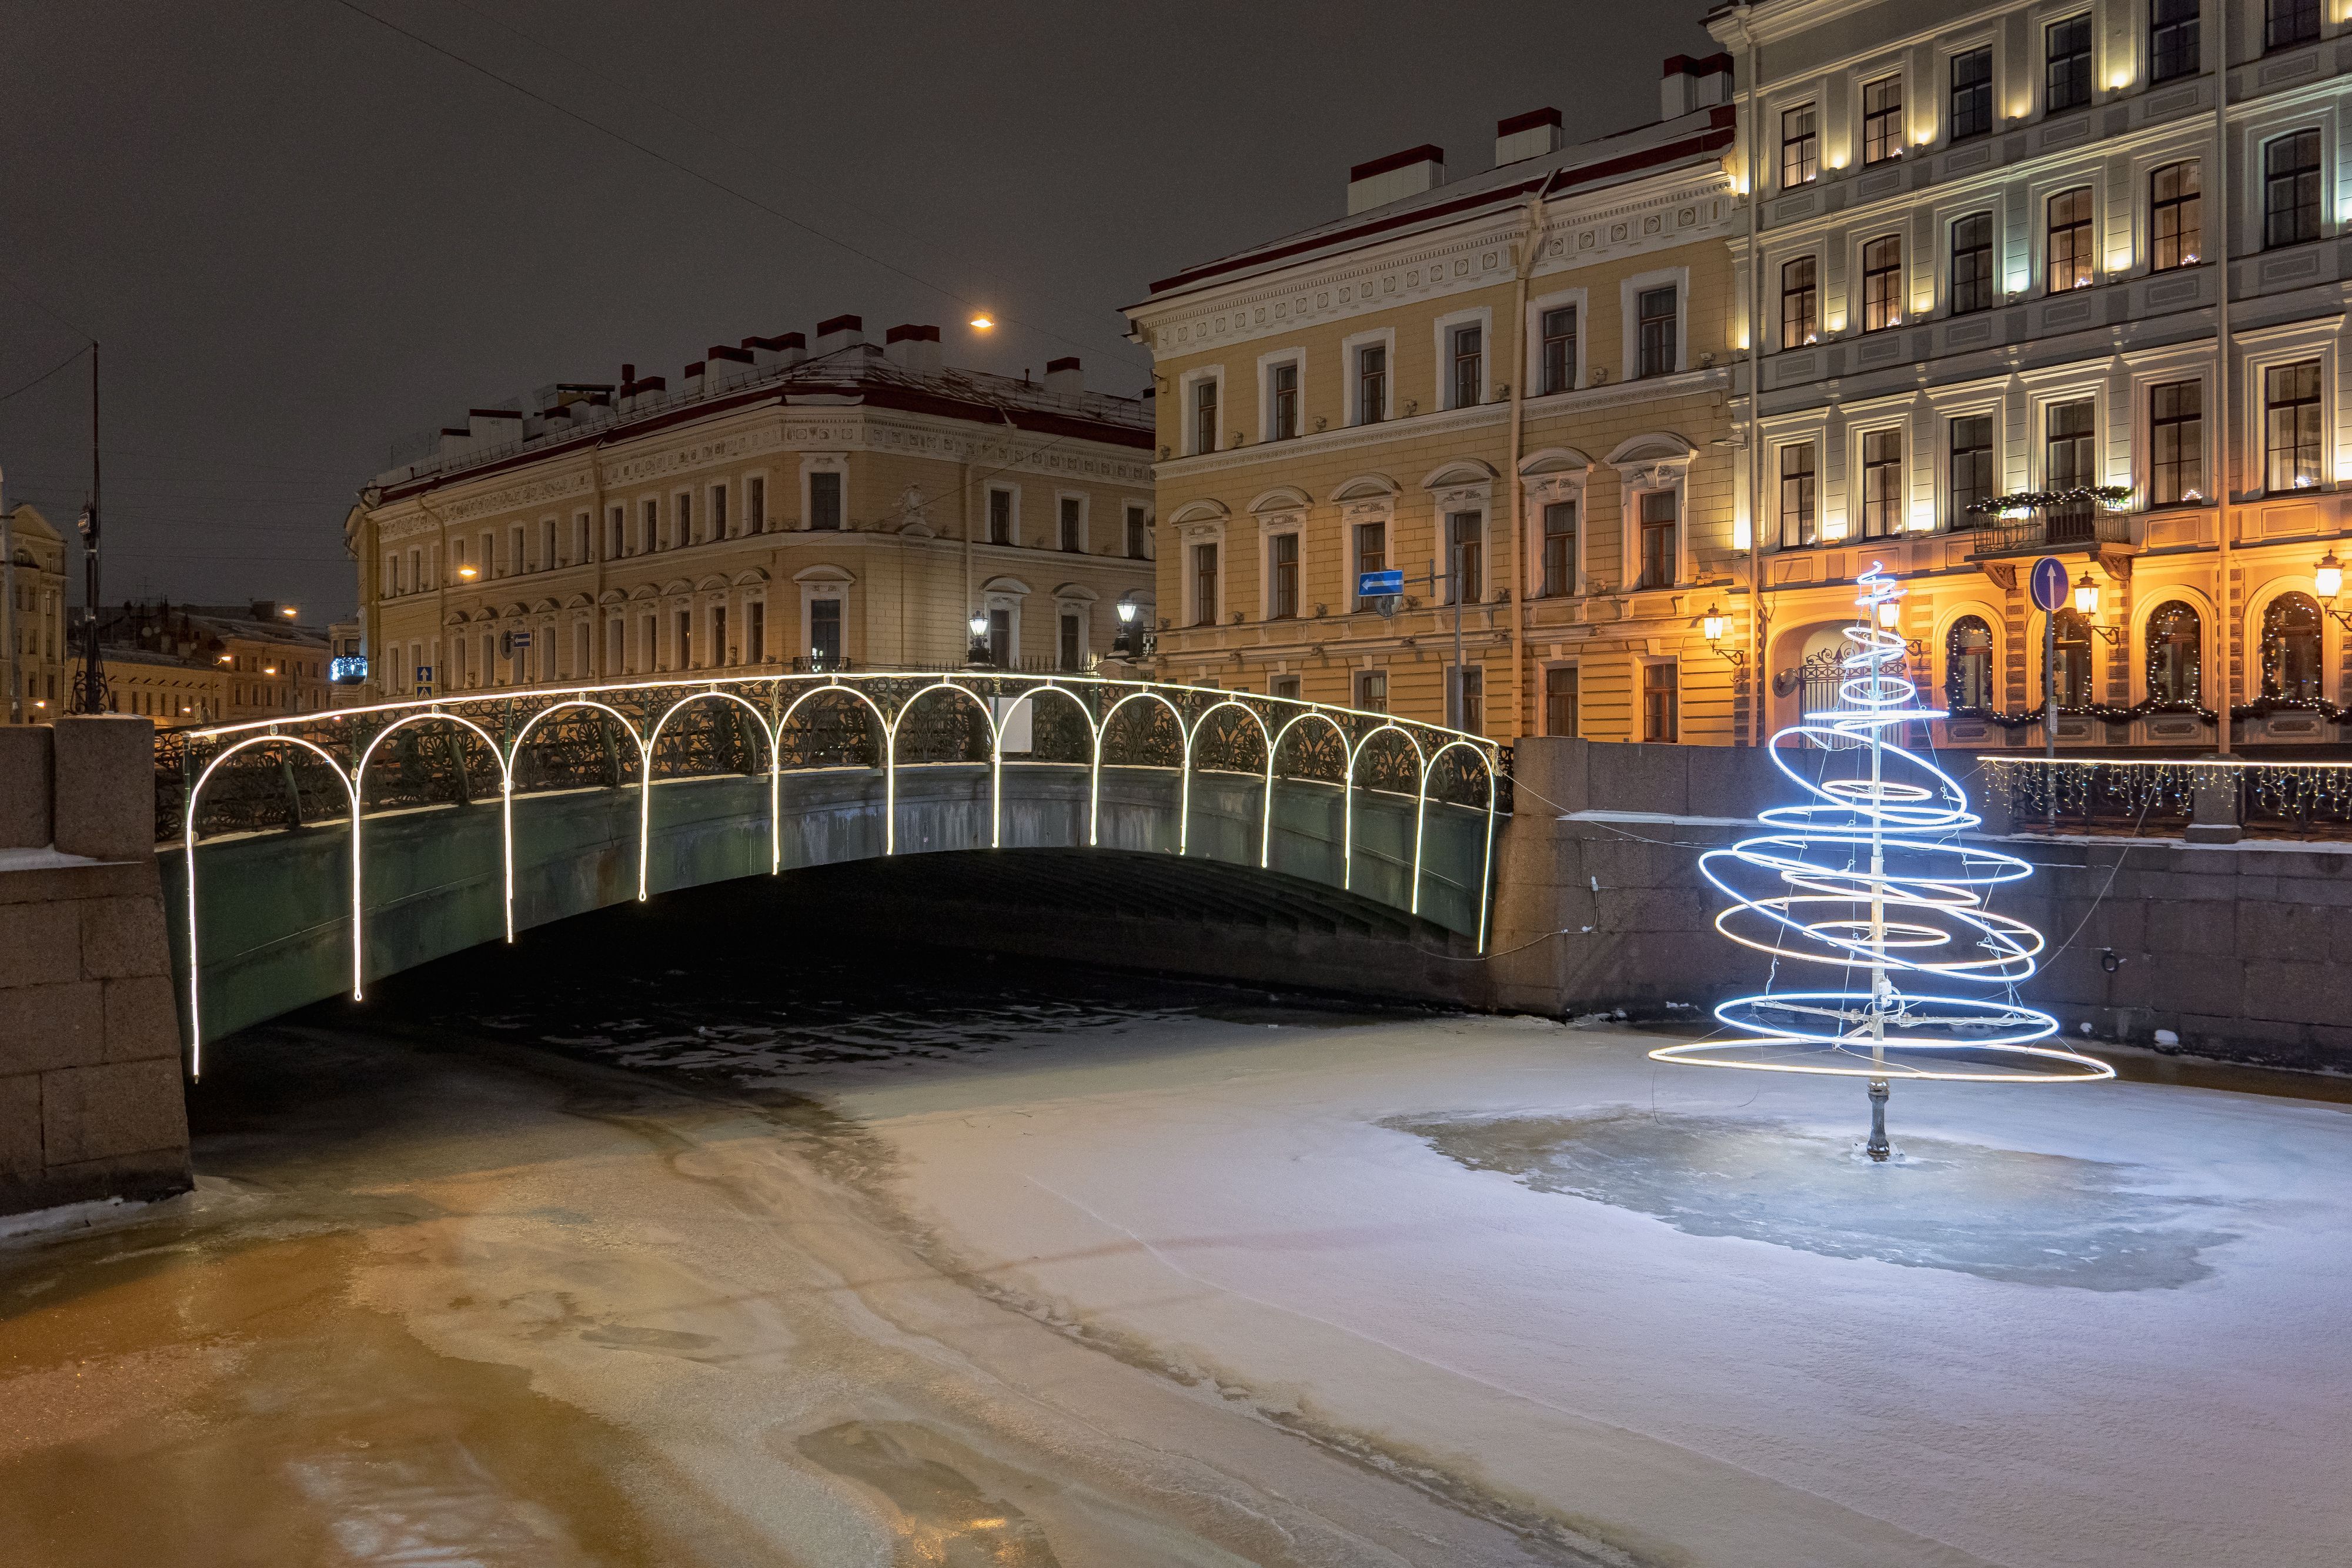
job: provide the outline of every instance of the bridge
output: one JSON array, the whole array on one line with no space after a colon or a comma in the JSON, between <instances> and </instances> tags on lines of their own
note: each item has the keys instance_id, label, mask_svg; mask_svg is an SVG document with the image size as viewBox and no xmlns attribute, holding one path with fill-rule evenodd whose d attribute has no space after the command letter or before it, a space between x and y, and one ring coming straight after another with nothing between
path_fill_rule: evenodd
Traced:
<instances>
[{"instance_id":1,"label":"bridge","mask_svg":"<svg viewBox=\"0 0 2352 1568\"><path fill-rule=\"evenodd\" d=\"M1495 743L1463 732L1296 699L1079 674L971 673L822 673L492 691L157 736L156 827L193 1072L201 1072L205 1042L250 1024L475 945L588 911L688 887L842 862L950 851L1095 851L1113 876L1123 857L1144 852L1246 870L1253 898L1308 908L1377 911L1486 952L1499 818L1509 812L1507 758Z\"/></svg>"}]
</instances>

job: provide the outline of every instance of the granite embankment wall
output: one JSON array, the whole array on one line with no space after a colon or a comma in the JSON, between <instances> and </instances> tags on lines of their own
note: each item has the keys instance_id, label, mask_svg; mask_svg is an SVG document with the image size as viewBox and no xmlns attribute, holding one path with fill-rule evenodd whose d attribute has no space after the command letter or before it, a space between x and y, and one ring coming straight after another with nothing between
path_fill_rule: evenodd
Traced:
<instances>
[{"instance_id":1,"label":"granite embankment wall","mask_svg":"<svg viewBox=\"0 0 2352 1568\"><path fill-rule=\"evenodd\" d=\"M2058 1016L2070 1034L2087 1022L2096 1036L2153 1045L2157 1030L2173 1031L2182 1051L2278 1065L2352 1070L2352 845L2252 841L2229 845L2189 845L2178 841L2011 836L2006 816L1970 784L1991 836L2038 868L2032 879L2000 889L1995 907L2041 928L2053 950L2021 998ZM1517 747L1516 814L1503 840L1486 1003L1504 1009L1569 1013L1620 1007L1654 1016L1675 1002L1704 1009L1764 984L1767 961L1718 935L1712 923L1723 902L1697 873L1698 853L1749 833L1756 810L1799 798L1764 751L1528 739ZM1969 775L1973 758L1960 754L1940 759L1958 777Z\"/></svg>"},{"instance_id":2,"label":"granite embankment wall","mask_svg":"<svg viewBox=\"0 0 2352 1568\"><path fill-rule=\"evenodd\" d=\"M176 1011L152 835L152 729L144 718L100 715L37 726L0 726L0 1214L108 1197L158 1197L191 1183Z\"/></svg>"}]
</instances>

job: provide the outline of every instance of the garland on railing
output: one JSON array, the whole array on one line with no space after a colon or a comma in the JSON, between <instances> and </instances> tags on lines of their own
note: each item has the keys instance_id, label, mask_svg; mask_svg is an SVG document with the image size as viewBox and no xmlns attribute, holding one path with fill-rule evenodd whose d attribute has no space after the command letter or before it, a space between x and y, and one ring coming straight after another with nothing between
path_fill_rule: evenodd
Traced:
<instances>
[{"instance_id":1,"label":"garland on railing","mask_svg":"<svg viewBox=\"0 0 2352 1568\"><path fill-rule=\"evenodd\" d=\"M2203 762L2073 758L2050 761L2040 758L2008 757L1982 758L1984 785L2021 819L2041 816L2052 809L2051 794L2054 792L2059 814L2089 818L2095 801L2109 803L2126 817L2188 816L2199 782L2210 780L2215 764ZM2229 764L2229 778L2243 790L2248 821L2280 820L2305 826L2315 817L2352 821L2352 768L2342 764L2283 762Z\"/></svg>"},{"instance_id":2,"label":"garland on railing","mask_svg":"<svg viewBox=\"0 0 2352 1568\"><path fill-rule=\"evenodd\" d=\"M2192 716L2210 725L2219 722L2216 710L2196 704L2150 699L2126 707L2104 703L2075 706L2060 706L2061 717L2087 717L2109 723L2126 723L2147 716L2169 715ZM2231 706L2232 721L2268 717L2278 712L2309 712L2339 725L2352 725L2352 708L2323 698L2263 697ZM1978 721L1992 723L2014 731L2042 724L2044 711L2039 706L2011 714L1985 706L1953 706L1948 712L1951 721Z\"/></svg>"},{"instance_id":3,"label":"garland on railing","mask_svg":"<svg viewBox=\"0 0 2352 1568\"><path fill-rule=\"evenodd\" d=\"M2073 502L2093 501L2108 509L2118 509L2133 497L2130 486L2105 485L2074 486L2063 489L2016 492L1969 504L1967 509L1972 515L2000 515L2051 507Z\"/></svg>"}]
</instances>

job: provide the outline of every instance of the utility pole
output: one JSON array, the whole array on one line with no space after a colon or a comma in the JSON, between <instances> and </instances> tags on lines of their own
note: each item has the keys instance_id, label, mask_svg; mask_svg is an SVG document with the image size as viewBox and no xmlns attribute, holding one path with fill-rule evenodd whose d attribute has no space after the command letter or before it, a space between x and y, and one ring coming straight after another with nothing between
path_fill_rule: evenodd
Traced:
<instances>
[{"instance_id":1,"label":"utility pole","mask_svg":"<svg viewBox=\"0 0 2352 1568\"><path fill-rule=\"evenodd\" d=\"M88 504L78 523L84 542L87 647L85 670L77 685L75 711L88 716L107 711L100 638L100 566L99 561L100 486L99 345L94 340L90 346L91 478Z\"/></svg>"}]
</instances>

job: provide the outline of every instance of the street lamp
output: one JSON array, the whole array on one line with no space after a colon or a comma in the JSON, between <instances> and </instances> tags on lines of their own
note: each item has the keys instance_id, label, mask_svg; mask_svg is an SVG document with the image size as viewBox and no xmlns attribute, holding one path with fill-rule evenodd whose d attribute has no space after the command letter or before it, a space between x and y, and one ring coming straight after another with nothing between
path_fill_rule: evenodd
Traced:
<instances>
[{"instance_id":1,"label":"street lamp","mask_svg":"<svg viewBox=\"0 0 2352 1568\"><path fill-rule=\"evenodd\" d=\"M989 619L984 611L975 611L969 618L968 625L970 635L966 662L972 666L984 666L991 663L992 650L988 643Z\"/></svg>"},{"instance_id":2,"label":"street lamp","mask_svg":"<svg viewBox=\"0 0 2352 1568\"><path fill-rule=\"evenodd\" d=\"M2074 586L2073 596L2074 608L2088 628L2111 645L2120 639L2123 628L2100 625L2095 620L2099 605L2099 588L2086 570Z\"/></svg>"},{"instance_id":3,"label":"street lamp","mask_svg":"<svg viewBox=\"0 0 2352 1568\"><path fill-rule=\"evenodd\" d=\"M1711 651L1733 664L1736 668L1745 666L1748 655L1744 649L1725 649L1720 645L1727 629L1727 620L1717 604L1711 602L1702 618L1703 634Z\"/></svg>"},{"instance_id":4,"label":"street lamp","mask_svg":"<svg viewBox=\"0 0 2352 1568\"><path fill-rule=\"evenodd\" d=\"M2315 593L2326 613L2348 630L2352 630L2352 613L2336 608L2336 601L2341 591L2343 577L2342 565L2330 549L2315 568L2314 585Z\"/></svg>"}]
</instances>

